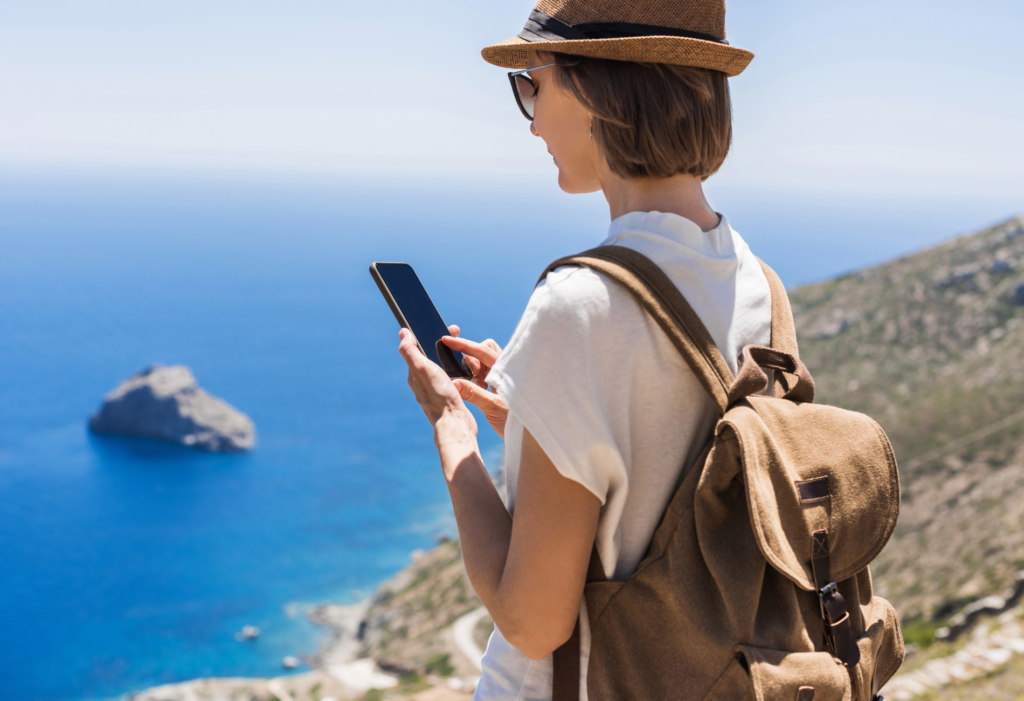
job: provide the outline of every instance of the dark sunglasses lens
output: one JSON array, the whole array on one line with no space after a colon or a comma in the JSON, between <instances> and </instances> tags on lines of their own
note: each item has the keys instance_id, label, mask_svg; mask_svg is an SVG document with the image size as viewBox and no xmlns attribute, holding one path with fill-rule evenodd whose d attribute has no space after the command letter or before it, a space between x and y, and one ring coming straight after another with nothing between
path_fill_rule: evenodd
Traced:
<instances>
[{"instance_id":1,"label":"dark sunglasses lens","mask_svg":"<svg viewBox=\"0 0 1024 701\"><path fill-rule=\"evenodd\" d=\"M536 96L536 91L532 82L524 76L520 75L515 77L514 83L520 104L522 109L529 119L533 119Z\"/></svg>"}]
</instances>

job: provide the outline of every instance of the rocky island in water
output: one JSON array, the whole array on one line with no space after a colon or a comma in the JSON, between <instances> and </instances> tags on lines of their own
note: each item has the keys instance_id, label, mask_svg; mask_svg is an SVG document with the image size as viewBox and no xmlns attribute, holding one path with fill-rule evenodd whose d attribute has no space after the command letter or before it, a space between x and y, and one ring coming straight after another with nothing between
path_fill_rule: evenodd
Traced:
<instances>
[{"instance_id":1,"label":"rocky island in water","mask_svg":"<svg viewBox=\"0 0 1024 701\"><path fill-rule=\"evenodd\" d=\"M255 427L250 418L224 401L209 394L200 387L190 369L184 366L165 366L156 364L148 367L128 378L106 396L102 405L89 421L89 428L93 433L147 438L214 452L229 452L249 450L255 445Z\"/></svg>"}]
</instances>

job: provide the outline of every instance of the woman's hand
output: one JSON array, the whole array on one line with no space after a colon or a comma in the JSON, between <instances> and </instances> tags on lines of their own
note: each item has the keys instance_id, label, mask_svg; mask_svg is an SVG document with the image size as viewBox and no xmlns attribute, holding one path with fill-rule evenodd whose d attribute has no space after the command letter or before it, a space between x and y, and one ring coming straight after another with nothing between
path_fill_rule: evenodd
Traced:
<instances>
[{"instance_id":1,"label":"woman's hand","mask_svg":"<svg viewBox=\"0 0 1024 701\"><path fill-rule=\"evenodd\" d=\"M504 431L508 413L508 406L497 393L491 391L486 381L489 373L501 352L500 346L494 340L489 339L479 343L459 338L460 327L452 325L448 328L452 336L443 338L442 342L451 349L463 353L473 375L472 382L460 379L453 381L462 399L471 403L481 410L496 433L504 440Z\"/></svg>"},{"instance_id":2,"label":"woman's hand","mask_svg":"<svg viewBox=\"0 0 1024 701\"><path fill-rule=\"evenodd\" d=\"M402 329L399 335L400 341L399 352L409 367L408 383L421 407L435 430L435 442L440 450L457 445L476 447L477 424L473 416L464 403L457 388L444 370L421 352L414 335L409 329Z\"/></svg>"}]
</instances>

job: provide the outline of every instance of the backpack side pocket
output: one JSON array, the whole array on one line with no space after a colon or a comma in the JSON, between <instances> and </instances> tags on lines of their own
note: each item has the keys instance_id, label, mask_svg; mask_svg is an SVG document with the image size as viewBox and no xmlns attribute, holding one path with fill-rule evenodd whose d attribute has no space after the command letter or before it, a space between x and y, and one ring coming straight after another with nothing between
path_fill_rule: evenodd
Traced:
<instances>
[{"instance_id":1,"label":"backpack side pocket","mask_svg":"<svg viewBox=\"0 0 1024 701\"><path fill-rule=\"evenodd\" d=\"M827 652L788 652L741 645L741 651L748 665L754 700L759 701L795 700L812 699L816 701L852 701L853 697L850 675L837 659Z\"/></svg>"}]
</instances>

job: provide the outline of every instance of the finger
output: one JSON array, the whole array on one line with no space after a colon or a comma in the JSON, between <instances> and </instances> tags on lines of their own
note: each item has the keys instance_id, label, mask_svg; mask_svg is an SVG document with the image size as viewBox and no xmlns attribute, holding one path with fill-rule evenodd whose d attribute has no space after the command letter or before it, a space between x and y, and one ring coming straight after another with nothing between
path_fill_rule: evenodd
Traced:
<instances>
[{"instance_id":1,"label":"finger","mask_svg":"<svg viewBox=\"0 0 1024 701\"><path fill-rule=\"evenodd\" d=\"M460 341L464 344L473 344L460 346L467 363L473 374L473 382L485 390L489 390L487 380L491 368L502 351L495 341L489 339L477 345L466 339L452 339L451 341ZM472 357L474 349L483 352L486 356L483 360Z\"/></svg>"},{"instance_id":2,"label":"finger","mask_svg":"<svg viewBox=\"0 0 1024 701\"><path fill-rule=\"evenodd\" d=\"M400 335L401 339L399 346L399 353L411 368L422 370L425 363L430 362L420 350L414 335L410 331Z\"/></svg>"},{"instance_id":3,"label":"finger","mask_svg":"<svg viewBox=\"0 0 1024 701\"><path fill-rule=\"evenodd\" d=\"M452 337L458 337L461 331L459 325L450 325L448 328L449 332Z\"/></svg>"},{"instance_id":4,"label":"finger","mask_svg":"<svg viewBox=\"0 0 1024 701\"><path fill-rule=\"evenodd\" d=\"M424 406L435 403L445 397L452 398L452 381L442 368L421 352L412 333L402 334L402 340L399 346L399 353L406 362L409 369L409 384L420 404Z\"/></svg>"},{"instance_id":5,"label":"finger","mask_svg":"<svg viewBox=\"0 0 1024 701\"><path fill-rule=\"evenodd\" d=\"M490 391L490 387L487 379L489 376L490 368L480 366L473 374L472 380L474 384L486 391Z\"/></svg>"},{"instance_id":6,"label":"finger","mask_svg":"<svg viewBox=\"0 0 1024 701\"><path fill-rule=\"evenodd\" d=\"M400 335L400 341L398 349L400 354L407 362L411 359L409 355L412 350L418 350L417 345L411 334L407 334L403 335Z\"/></svg>"},{"instance_id":7,"label":"finger","mask_svg":"<svg viewBox=\"0 0 1024 701\"><path fill-rule=\"evenodd\" d=\"M415 347L418 347L418 342L413 332L410 329L402 327L399 332L400 346L399 344L400 351L404 344L411 344Z\"/></svg>"},{"instance_id":8,"label":"finger","mask_svg":"<svg viewBox=\"0 0 1024 701\"><path fill-rule=\"evenodd\" d=\"M481 370L481 364L478 360L467 355L463 355L465 363L474 376L478 375Z\"/></svg>"},{"instance_id":9,"label":"finger","mask_svg":"<svg viewBox=\"0 0 1024 701\"><path fill-rule=\"evenodd\" d=\"M465 339L448 336L442 338L442 342L451 349L456 350L479 360L487 367L492 367L500 354L500 348L496 350L492 347Z\"/></svg>"},{"instance_id":10,"label":"finger","mask_svg":"<svg viewBox=\"0 0 1024 701\"><path fill-rule=\"evenodd\" d=\"M504 403L496 394L486 391L475 384L471 382L459 379L454 381L460 396L463 400L472 404L488 415L498 411L504 410Z\"/></svg>"}]
</instances>

